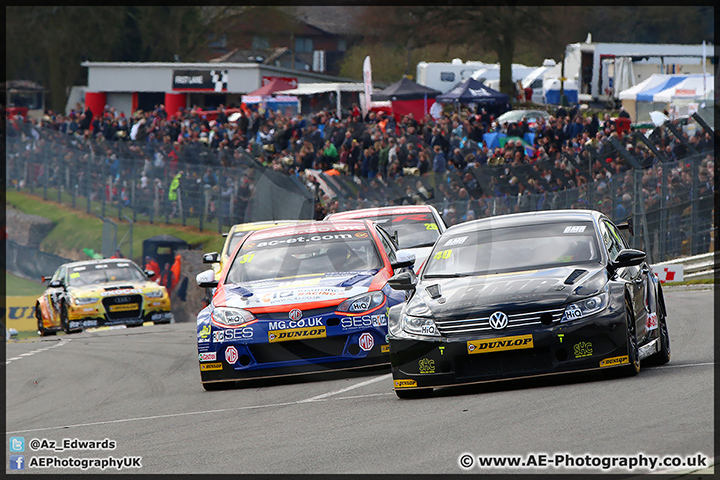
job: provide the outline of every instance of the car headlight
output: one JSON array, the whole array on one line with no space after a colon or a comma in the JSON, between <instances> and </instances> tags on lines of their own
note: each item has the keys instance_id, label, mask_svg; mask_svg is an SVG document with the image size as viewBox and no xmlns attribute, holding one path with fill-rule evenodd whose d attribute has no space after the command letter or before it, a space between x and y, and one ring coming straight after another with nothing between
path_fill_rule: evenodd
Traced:
<instances>
[{"instance_id":1,"label":"car headlight","mask_svg":"<svg viewBox=\"0 0 720 480\"><path fill-rule=\"evenodd\" d=\"M146 298L159 298L163 297L164 293L162 289L156 289L158 290L153 290L145 293Z\"/></svg>"},{"instance_id":2,"label":"car headlight","mask_svg":"<svg viewBox=\"0 0 720 480\"><path fill-rule=\"evenodd\" d=\"M93 303L95 303L100 299L96 297L81 297L79 298L75 298L73 302L77 305L85 305Z\"/></svg>"},{"instance_id":3,"label":"car headlight","mask_svg":"<svg viewBox=\"0 0 720 480\"><path fill-rule=\"evenodd\" d=\"M431 336L441 336L434 322L431 318L415 317L404 314L401 318L404 324L404 329L406 332L418 335Z\"/></svg>"},{"instance_id":4,"label":"car headlight","mask_svg":"<svg viewBox=\"0 0 720 480\"><path fill-rule=\"evenodd\" d=\"M339 304L336 311L339 313L357 314L370 311L382 306L385 301L385 296L383 292L379 291L374 291L359 295L346 300Z\"/></svg>"},{"instance_id":5,"label":"car headlight","mask_svg":"<svg viewBox=\"0 0 720 480\"><path fill-rule=\"evenodd\" d=\"M419 302L408 307L400 316L400 321L405 332L417 335L430 336L435 336L439 338L440 334L435 323L431 317L432 313L428 306L423 302Z\"/></svg>"},{"instance_id":6,"label":"car headlight","mask_svg":"<svg viewBox=\"0 0 720 480\"><path fill-rule=\"evenodd\" d=\"M607 307L609 303L609 294L607 290L602 293L573 303L567 306L561 319L561 323L583 318L598 313Z\"/></svg>"},{"instance_id":7,"label":"car headlight","mask_svg":"<svg viewBox=\"0 0 720 480\"><path fill-rule=\"evenodd\" d=\"M246 323L255 320L254 314L242 309L236 308L217 307L213 310L211 315L214 323L223 326L235 327Z\"/></svg>"}]
</instances>

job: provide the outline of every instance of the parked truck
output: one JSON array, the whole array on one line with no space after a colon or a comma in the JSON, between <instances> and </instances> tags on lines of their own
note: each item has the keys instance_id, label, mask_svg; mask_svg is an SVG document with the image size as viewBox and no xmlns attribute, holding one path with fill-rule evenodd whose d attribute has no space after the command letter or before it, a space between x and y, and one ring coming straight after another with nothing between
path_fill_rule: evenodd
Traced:
<instances>
[{"instance_id":1,"label":"parked truck","mask_svg":"<svg viewBox=\"0 0 720 480\"><path fill-rule=\"evenodd\" d=\"M619 105L618 93L637 84L655 73L676 74L703 73L704 45L611 43L593 43L590 34L585 42L567 45L564 58L564 78L576 81L578 90L578 100L581 102ZM544 74L544 79L562 79L562 61ZM707 60L717 64L713 45L706 45Z\"/></svg>"}]
</instances>

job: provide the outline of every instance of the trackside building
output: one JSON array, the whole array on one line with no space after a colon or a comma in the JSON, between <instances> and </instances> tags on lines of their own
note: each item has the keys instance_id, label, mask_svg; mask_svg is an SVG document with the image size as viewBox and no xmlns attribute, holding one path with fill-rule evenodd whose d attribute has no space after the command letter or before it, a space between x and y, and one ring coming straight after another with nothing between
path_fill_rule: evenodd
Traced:
<instances>
[{"instance_id":1,"label":"trackside building","mask_svg":"<svg viewBox=\"0 0 720 480\"><path fill-rule=\"evenodd\" d=\"M88 85L84 87L74 87L66 108L67 112L78 102L83 102L95 114L101 113L106 104L127 115L137 110L152 110L155 105L163 104L170 115L177 113L180 107L186 108L196 105L204 109L213 109L221 104L239 106L242 96L257 89L276 78L284 80L293 87L303 83L346 82L350 80L332 76L255 63L165 63L157 62L141 63L119 62L82 62L82 66L88 68Z\"/></svg>"}]
</instances>

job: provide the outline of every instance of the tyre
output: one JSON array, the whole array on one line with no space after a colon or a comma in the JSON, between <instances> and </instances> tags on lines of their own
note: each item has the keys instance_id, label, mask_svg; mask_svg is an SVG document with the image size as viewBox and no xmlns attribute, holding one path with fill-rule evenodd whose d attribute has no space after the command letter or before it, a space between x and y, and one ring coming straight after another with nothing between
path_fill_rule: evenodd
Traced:
<instances>
[{"instance_id":1,"label":"tyre","mask_svg":"<svg viewBox=\"0 0 720 480\"><path fill-rule=\"evenodd\" d=\"M70 329L69 324L67 308L66 303L63 301L61 304L60 318L60 322L62 330L67 334L72 333Z\"/></svg>"},{"instance_id":2,"label":"tyre","mask_svg":"<svg viewBox=\"0 0 720 480\"><path fill-rule=\"evenodd\" d=\"M663 365L669 362L671 355L669 334L667 324L666 314L664 306L664 301L658 303L657 310L659 339L660 345L659 350L649 358L652 364L657 365Z\"/></svg>"},{"instance_id":3,"label":"tyre","mask_svg":"<svg viewBox=\"0 0 720 480\"><path fill-rule=\"evenodd\" d=\"M414 399L427 398L431 396L433 391L433 388L423 388L419 389L396 389L395 393L399 399Z\"/></svg>"},{"instance_id":4,"label":"tyre","mask_svg":"<svg viewBox=\"0 0 720 480\"><path fill-rule=\"evenodd\" d=\"M44 327L41 309L40 309L39 305L36 305L35 310L35 314L38 324L38 334L41 336L48 336L55 333Z\"/></svg>"},{"instance_id":5,"label":"tyre","mask_svg":"<svg viewBox=\"0 0 720 480\"><path fill-rule=\"evenodd\" d=\"M631 306L627 298L625 300L627 338L629 365L624 367L624 373L628 376L636 376L640 371L639 349L637 341L635 323L635 317Z\"/></svg>"}]
</instances>

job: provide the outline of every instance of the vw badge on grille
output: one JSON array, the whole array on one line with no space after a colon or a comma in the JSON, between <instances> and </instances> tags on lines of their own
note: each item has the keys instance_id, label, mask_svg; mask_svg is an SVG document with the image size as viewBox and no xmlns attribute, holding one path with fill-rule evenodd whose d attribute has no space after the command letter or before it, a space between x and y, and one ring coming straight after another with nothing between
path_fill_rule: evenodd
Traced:
<instances>
[{"instance_id":1,"label":"vw badge on grille","mask_svg":"<svg viewBox=\"0 0 720 480\"><path fill-rule=\"evenodd\" d=\"M508 324L508 319L507 315L499 311L494 313L490 316L489 323L492 328L497 330L504 329Z\"/></svg>"},{"instance_id":2,"label":"vw badge on grille","mask_svg":"<svg viewBox=\"0 0 720 480\"><path fill-rule=\"evenodd\" d=\"M289 312L289 318L296 321L301 319L302 317L302 311L299 309L294 309Z\"/></svg>"}]
</instances>

